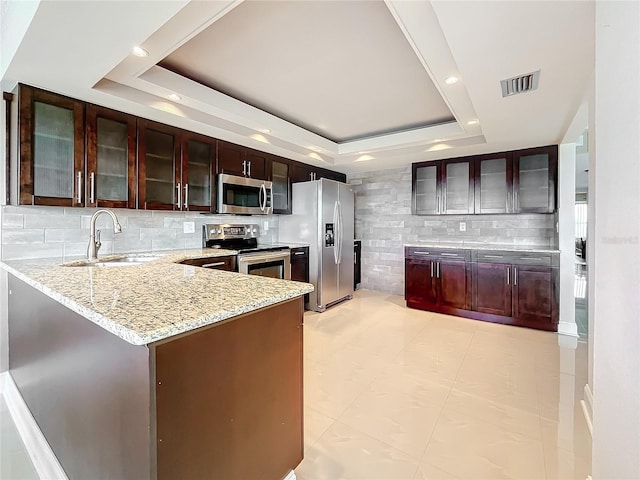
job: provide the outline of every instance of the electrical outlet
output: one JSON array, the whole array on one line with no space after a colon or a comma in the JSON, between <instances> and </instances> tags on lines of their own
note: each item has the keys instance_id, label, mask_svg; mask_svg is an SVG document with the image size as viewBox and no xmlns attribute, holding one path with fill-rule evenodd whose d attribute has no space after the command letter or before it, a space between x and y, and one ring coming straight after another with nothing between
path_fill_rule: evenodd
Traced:
<instances>
[{"instance_id":1,"label":"electrical outlet","mask_svg":"<svg viewBox=\"0 0 640 480\"><path fill-rule=\"evenodd\" d=\"M460 222L459 225L459 231L463 232L466 231L466 222Z\"/></svg>"},{"instance_id":2,"label":"electrical outlet","mask_svg":"<svg viewBox=\"0 0 640 480\"><path fill-rule=\"evenodd\" d=\"M269 230L269 226L268 221L264 221L263 224L263 231L265 232Z\"/></svg>"},{"instance_id":3,"label":"electrical outlet","mask_svg":"<svg viewBox=\"0 0 640 480\"><path fill-rule=\"evenodd\" d=\"M194 233L195 233L195 223L193 222L184 222L183 225L183 231L185 234Z\"/></svg>"}]
</instances>

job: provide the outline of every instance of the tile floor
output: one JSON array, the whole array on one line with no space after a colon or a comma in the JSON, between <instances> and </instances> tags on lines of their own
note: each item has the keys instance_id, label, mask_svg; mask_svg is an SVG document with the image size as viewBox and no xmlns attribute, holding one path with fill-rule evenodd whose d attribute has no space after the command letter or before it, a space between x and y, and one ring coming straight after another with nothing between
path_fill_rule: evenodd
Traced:
<instances>
[{"instance_id":1,"label":"tile floor","mask_svg":"<svg viewBox=\"0 0 640 480\"><path fill-rule=\"evenodd\" d=\"M296 470L297 480L434 479L585 479L590 472L591 441L579 403L587 376L587 346L579 342L577 349L559 347L557 334L493 324L407 309L401 296L360 290L353 299L322 313L305 313L305 458ZM24 480L37 477L2 400L1 479Z\"/></svg>"},{"instance_id":2,"label":"tile floor","mask_svg":"<svg viewBox=\"0 0 640 480\"><path fill-rule=\"evenodd\" d=\"M336 479L583 479L590 473L591 439L579 405L587 379L587 345L579 342L577 349L559 347L557 334L493 324L407 309L401 296L359 290L353 299L321 314L305 314L305 459L296 470L298 480Z\"/></svg>"},{"instance_id":3,"label":"tile floor","mask_svg":"<svg viewBox=\"0 0 640 480\"><path fill-rule=\"evenodd\" d=\"M5 480L36 480L39 478L35 470L23 443L8 410L4 397L0 394L0 479Z\"/></svg>"}]
</instances>

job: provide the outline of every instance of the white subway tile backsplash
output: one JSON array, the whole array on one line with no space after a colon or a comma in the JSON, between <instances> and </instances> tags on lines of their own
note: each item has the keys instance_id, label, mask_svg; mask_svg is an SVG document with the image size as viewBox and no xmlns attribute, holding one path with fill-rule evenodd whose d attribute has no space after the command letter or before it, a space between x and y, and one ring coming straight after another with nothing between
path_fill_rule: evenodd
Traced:
<instances>
[{"instance_id":1,"label":"white subway tile backsplash","mask_svg":"<svg viewBox=\"0 0 640 480\"><path fill-rule=\"evenodd\" d=\"M81 228L81 222L79 216L62 215L51 212L43 212L41 215L36 212L32 212L24 215L24 229L47 228Z\"/></svg>"},{"instance_id":2,"label":"white subway tile backsplash","mask_svg":"<svg viewBox=\"0 0 640 480\"><path fill-rule=\"evenodd\" d=\"M23 228L24 224L24 215L20 214L9 213L2 215L2 228Z\"/></svg>"}]
</instances>

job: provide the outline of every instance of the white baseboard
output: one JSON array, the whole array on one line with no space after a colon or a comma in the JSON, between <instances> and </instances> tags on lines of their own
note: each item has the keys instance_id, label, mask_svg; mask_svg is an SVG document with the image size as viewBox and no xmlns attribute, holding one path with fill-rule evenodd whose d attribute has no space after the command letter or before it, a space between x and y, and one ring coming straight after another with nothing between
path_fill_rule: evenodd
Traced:
<instances>
[{"instance_id":1,"label":"white baseboard","mask_svg":"<svg viewBox=\"0 0 640 480\"><path fill-rule=\"evenodd\" d=\"M42 480L69 480L28 408L16 386L9 372L2 372L0 380L0 386L10 413L37 473Z\"/></svg>"},{"instance_id":2,"label":"white baseboard","mask_svg":"<svg viewBox=\"0 0 640 480\"><path fill-rule=\"evenodd\" d=\"M294 470L292 470L286 475L283 480L296 480L297 478L295 474Z\"/></svg>"},{"instance_id":3,"label":"white baseboard","mask_svg":"<svg viewBox=\"0 0 640 480\"><path fill-rule=\"evenodd\" d=\"M593 396L589 385L587 383L584 387L584 400L580 401L584 417L591 435L593 438Z\"/></svg>"},{"instance_id":4,"label":"white baseboard","mask_svg":"<svg viewBox=\"0 0 640 480\"><path fill-rule=\"evenodd\" d=\"M560 321L558 324L558 334L562 335L566 335L574 337L579 337L578 333L577 324L573 322L566 322Z\"/></svg>"}]
</instances>

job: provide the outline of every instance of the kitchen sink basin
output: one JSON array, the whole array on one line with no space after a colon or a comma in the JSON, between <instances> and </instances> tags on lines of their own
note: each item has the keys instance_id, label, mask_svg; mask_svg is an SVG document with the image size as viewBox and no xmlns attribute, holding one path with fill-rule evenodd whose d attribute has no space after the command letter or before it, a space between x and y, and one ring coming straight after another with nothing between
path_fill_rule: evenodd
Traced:
<instances>
[{"instance_id":1,"label":"kitchen sink basin","mask_svg":"<svg viewBox=\"0 0 640 480\"><path fill-rule=\"evenodd\" d=\"M63 264L63 266L72 267L125 267L141 265L160 258L162 257L159 256L130 255L132 256L120 256L113 258L101 259L98 261L81 260Z\"/></svg>"}]
</instances>

